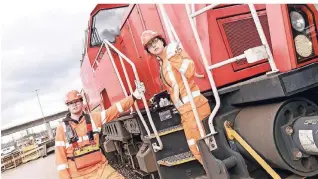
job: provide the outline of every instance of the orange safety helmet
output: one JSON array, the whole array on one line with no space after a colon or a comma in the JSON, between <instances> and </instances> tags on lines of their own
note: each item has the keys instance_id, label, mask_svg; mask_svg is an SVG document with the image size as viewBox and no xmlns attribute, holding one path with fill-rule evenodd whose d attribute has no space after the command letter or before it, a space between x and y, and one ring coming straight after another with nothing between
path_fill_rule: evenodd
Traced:
<instances>
[{"instance_id":1,"label":"orange safety helmet","mask_svg":"<svg viewBox=\"0 0 318 179\"><path fill-rule=\"evenodd\" d=\"M75 100L82 99L83 99L82 95L76 90L71 90L73 91L69 91L66 95L65 100L65 104L67 104Z\"/></svg>"},{"instance_id":2,"label":"orange safety helmet","mask_svg":"<svg viewBox=\"0 0 318 179\"><path fill-rule=\"evenodd\" d=\"M151 41L153 38L157 37L161 37L161 35L157 32L151 30L148 30L144 31L141 35L141 40L142 44L146 49L146 46L150 40Z\"/></svg>"}]
</instances>

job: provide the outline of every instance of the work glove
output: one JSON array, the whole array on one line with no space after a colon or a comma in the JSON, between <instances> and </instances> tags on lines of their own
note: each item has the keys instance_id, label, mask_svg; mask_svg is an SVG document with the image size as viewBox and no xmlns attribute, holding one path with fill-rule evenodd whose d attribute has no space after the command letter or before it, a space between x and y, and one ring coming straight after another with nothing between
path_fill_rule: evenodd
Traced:
<instances>
[{"instance_id":1,"label":"work glove","mask_svg":"<svg viewBox=\"0 0 318 179\"><path fill-rule=\"evenodd\" d=\"M139 83L135 81L136 87L136 88L132 95L133 95L133 97L137 99L141 99L143 94L145 93L145 88L144 83L141 82Z\"/></svg>"},{"instance_id":2,"label":"work glove","mask_svg":"<svg viewBox=\"0 0 318 179\"><path fill-rule=\"evenodd\" d=\"M167 98L160 98L159 106L162 107L168 106L172 104L171 103Z\"/></svg>"}]
</instances>

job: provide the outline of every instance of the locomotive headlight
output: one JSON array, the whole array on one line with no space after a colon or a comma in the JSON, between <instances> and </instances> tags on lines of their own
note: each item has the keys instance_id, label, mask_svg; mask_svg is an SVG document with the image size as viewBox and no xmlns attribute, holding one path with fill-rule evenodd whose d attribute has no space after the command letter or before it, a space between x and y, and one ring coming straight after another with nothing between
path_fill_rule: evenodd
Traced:
<instances>
[{"instance_id":1,"label":"locomotive headlight","mask_svg":"<svg viewBox=\"0 0 318 179\"><path fill-rule=\"evenodd\" d=\"M308 37L304 35L297 35L294 40L297 53L301 56L304 57L309 57L312 53L313 50L312 43Z\"/></svg>"},{"instance_id":2,"label":"locomotive headlight","mask_svg":"<svg viewBox=\"0 0 318 179\"><path fill-rule=\"evenodd\" d=\"M298 31L301 32L305 29L305 22L304 18L299 12L293 11L289 13L291 14L290 15L292 26L293 28Z\"/></svg>"},{"instance_id":3,"label":"locomotive headlight","mask_svg":"<svg viewBox=\"0 0 318 179\"><path fill-rule=\"evenodd\" d=\"M299 5L289 4L291 5L287 5L289 14L290 26L290 30L292 37L294 41L294 49L297 65L303 63L313 59L318 56L317 35L317 25L315 20L315 16L314 14L315 10L312 5L303 4Z\"/></svg>"}]
</instances>

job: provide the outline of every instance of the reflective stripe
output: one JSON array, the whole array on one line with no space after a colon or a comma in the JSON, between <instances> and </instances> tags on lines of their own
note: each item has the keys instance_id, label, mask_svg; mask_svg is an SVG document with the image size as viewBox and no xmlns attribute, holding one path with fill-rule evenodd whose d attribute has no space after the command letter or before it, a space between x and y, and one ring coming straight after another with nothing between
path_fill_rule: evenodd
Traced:
<instances>
[{"instance_id":1,"label":"reflective stripe","mask_svg":"<svg viewBox=\"0 0 318 179\"><path fill-rule=\"evenodd\" d=\"M196 145L195 140L193 139L191 139L187 141L188 145L189 146Z\"/></svg>"},{"instance_id":2,"label":"reflective stripe","mask_svg":"<svg viewBox=\"0 0 318 179\"><path fill-rule=\"evenodd\" d=\"M55 141L55 147L65 147L65 142L63 141Z\"/></svg>"},{"instance_id":3,"label":"reflective stripe","mask_svg":"<svg viewBox=\"0 0 318 179\"><path fill-rule=\"evenodd\" d=\"M62 122L63 127L64 131L64 135L66 132L66 126L64 122ZM67 143L69 142L65 142L65 147L67 148L71 146L71 144ZM66 136L65 139L67 141Z\"/></svg>"},{"instance_id":4,"label":"reflective stripe","mask_svg":"<svg viewBox=\"0 0 318 179\"><path fill-rule=\"evenodd\" d=\"M200 90L196 90L198 91L193 91L192 94L193 99L194 98L200 96L201 92L200 94ZM182 100L184 103L188 103L190 101L188 95L184 97L183 96Z\"/></svg>"},{"instance_id":5,"label":"reflective stripe","mask_svg":"<svg viewBox=\"0 0 318 179\"><path fill-rule=\"evenodd\" d=\"M184 75L188 68L190 63L191 63L191 61L187 59L185 59L185 61L184 59L180 68L179 67L179 72Z\"/></svg>"},{"instance_id":6,"label":"reflective stripe","mask_svg":"<svg viewBox=\"0 0 318 179\"><path fill-rule=\"evenodd\" d=\"M103 122L106 118L106 114L107 110L103 110L101 113L101 118Z\"/></svg>"},{"instance_id":7,"label":"reflective stripe","mask_svg":"<svg viewBox=\"0 0 318 179\"><path fill-rule=\"evenodd\" d=\"M178 108L184 105L190 101L188 96L186 96L182 98L182 101L178 99L177 104L175 104L176 108ZM201 95L200 90L199 90L192 92L192 97L195 98ZM182 102L183 100L183 104Z\"/></svg>"},{"instance_id":8,"label":"reflective stripe","mask_svg":"<svg viewBox=\"0 0 318 179\"><path fill-rule=\"evenodd\" d=\"M118 103L120 102L116 103L117 110L121 113L122 112L124 112L122 107L120 103Z\"/></svg>"},{"instance_id":9,"label":"reflective stripe","mask_svg":"<svg viewBox=\"0 0 318 179\"><path fill-rule=\"evenodd\" d=\"M93 132L100 132L100 128L97 128L95 122L90 114L91 119L92 127ZM101 116L103 116L103 112L105 111L106 114L106 110L103 110L101 113ZM102 117L102 122L104 120Z\"/></svg>"},{"instance_id":10,"label":"reflective stripe","mask_svg":"<svg viewBox=\"0 0 318 179\"><path fill-rule=\"evenodd\" d=\"M167 69L168 75L171 81L173 87L176 83L176 80L174 74L173 74L170 61L168 61L167 64Z\"/></svg>"},{"instance_id":11,"label":"reflective stripe","mask_svg":"<svg viewBox=\"0 0 318 179\"><path fill-rule=\"evenodd\" d=\"M170 43L167 48L167 59L169 59L175 55L176 53L176 51L179 47L180 49L179 44L179 43L174 41Z\"/></svg>"},{"instance_id":12,"label":"reflective stripe","mask_svg":"<svg viewBox=\"0 0 318 179\"><path fill-rule=\"evenodd\" d=\"M107 111L108 110L104 110L101 112L101 116L102 124L105 124L107 120L106 118L107 114L106 115Z\"/></svg>"},{"instance_id":13,"label":"reflective stripe","mask_svg":"<svg viewBox=\"0 0 318 179\"><path fill-rule=\"evenodd\" d=\"M82 142L86 140L90 140L89 139L87 135L85 135L81 137L78 137L78 142Z\"/></svg>"},{"instance_id":14,"label":"reflective stripe","mask_svg":"<svg viewBox=\"0 0 318 179\"><path fill-rule=\"evenodd\" d=\"M57 170L60 171L68 168L68 164L62 164L57 166Z\"/></svg>"},{"instance_id":15,"label":"reflective stripe","mask_svg":"<svg viewBox=\"0 0 318 179\"><path fill-rule=\"evenodd\" d=\"M101 130L101 127L96 128L93 132L99 132L100 134Z\"/></svg>"},{"instance_id":16,"label":"reflective stripe","mask_svg":"<svg viewBox=\"0 0 318 179\"><path fill-rule=\"evenodd\" d=\"M85 140L89 140L89 137L86 135L82 137L84 141Z\"/></svg>"},{"instance_id":17,"label":"reflective stripe","mask_svg":"<svg viewBox=\"0 0 318 179\"><path fill-rule=\"evenodd\" d=\"M64 122L62 122L63 127L65 134L66 132L66 126Z\"/></svg>"},{"instance_id":18,"label":"reflective stripe","mask_svg":"<svg viewBox=\"0 0 318 179\"><path fill-rule=\"evenodd\" d=\"M179 96L179 88L174 75L172 71L171 65L169 60L167 63L167 69L168 75L171 81L174 92L174 101L178 103L174 105L177 105L175 106L182 105L180 104L182 103L178 104Z\"/></svg>"},{"instance_id":19,"label":"reflective stripe","mask_svg":"<svg viewBox=\"0 0 318 179\"><path fill-rule=\"evenodd\" d=\"M185 105L178 99L176 103L174 104L177 109L182 106Z\"/></svg>"}]
</instances>

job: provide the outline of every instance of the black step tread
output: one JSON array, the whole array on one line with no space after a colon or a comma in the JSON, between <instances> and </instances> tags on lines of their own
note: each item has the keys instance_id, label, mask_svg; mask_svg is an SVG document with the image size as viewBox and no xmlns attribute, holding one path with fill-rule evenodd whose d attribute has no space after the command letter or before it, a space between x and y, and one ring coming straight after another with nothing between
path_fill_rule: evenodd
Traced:
<instances>
[{"instance_id":1,"label":"black step tread","mask_svg":"<svg viewBox=\"0 0 318 179\"><path fill-rule=\"evenodd\" d=\"M186 152L171 156L158 161L156 162L160 165L169 166L173 166L178 165L189 162L195 160L196 160L191 152L192 151L187 151L189 152Z\"/></svg>"},{"instance_id":2,"label":"black step tread","mask_svg":"<svg viewBox=\"0 0 318 179\"><path fill-rule=\"evenodd\" d=\"M179 125L174 126L158 131L159 136L163 136L168 134L182 130L183 130L183 128L181 124ZM150 137L151 138L155 138L155 134L151 134ZM149 136L146 136L146 138L149 138Z\"/></svg>"}]
</instances>

